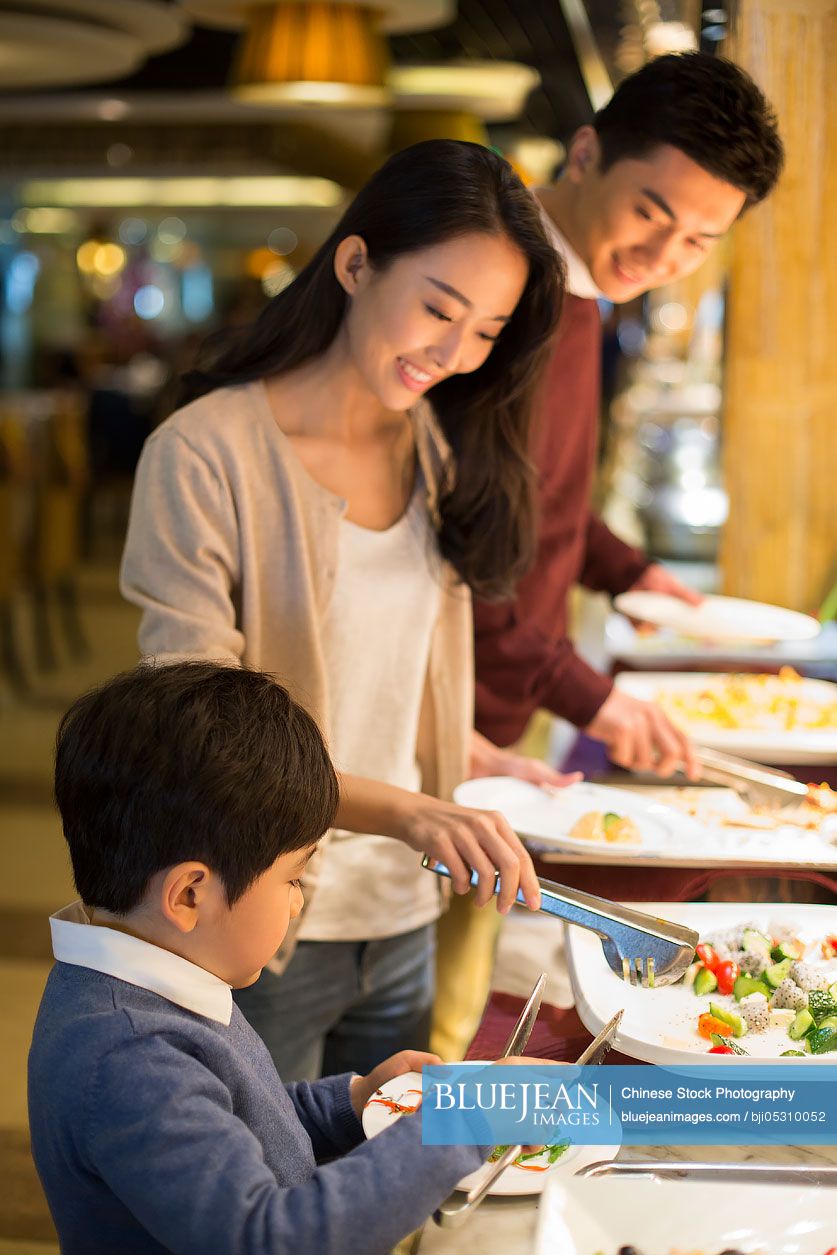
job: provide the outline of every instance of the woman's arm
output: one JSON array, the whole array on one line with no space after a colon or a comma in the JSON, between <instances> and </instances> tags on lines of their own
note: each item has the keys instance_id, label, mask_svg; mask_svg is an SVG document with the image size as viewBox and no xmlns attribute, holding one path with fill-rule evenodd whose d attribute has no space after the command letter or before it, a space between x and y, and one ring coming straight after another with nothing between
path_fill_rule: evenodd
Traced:
<instances>
[{"instance_id":1,"label":"woman's arm","mask_svg":"<svg viewBox=\"0 0 837 1255\"><path fill-rule=\"evenodd\" d=\"M496 873L501 874L497 909L504 914L510 910L521 888L528 906L535 911L540 905L540 890L531 858L520 840L500 812L466 808L422 794L352 775L340 775L341 799L335 826L351 831L375 833L399 839L412 849L445 864L451 870L454 892L466 893L470 886L470 868L480 875L475 900L481 907L489 902L494 892Z\"/></svg>"}]
</instances>

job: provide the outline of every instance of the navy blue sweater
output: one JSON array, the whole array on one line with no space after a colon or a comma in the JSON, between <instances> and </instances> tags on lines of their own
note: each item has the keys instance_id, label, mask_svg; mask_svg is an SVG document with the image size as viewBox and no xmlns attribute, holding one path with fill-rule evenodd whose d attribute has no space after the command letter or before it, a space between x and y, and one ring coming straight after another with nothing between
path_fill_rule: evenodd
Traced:
<instances>
[{"instance_id":1,"label":"navy blue sweater","mask_svg":"<svg viewBox=\"0 0 837 1255\"><path fill-rule=\"evenodd\" d=\"M182 1009L161 996L91 969L58 962L50 974L36 1024L29 1062L29 1104L33 1154L66 1255L131 1255L165 1251L194 1255L246 1255L290 1251L313 1255L378 1255L421 1224L463 1175L477 1168L487 1153L481 1148L421 1146L421 1114L403 1119L368 1143L351 1105L348 1073L313 1083L282 1084L267 1050L235 1006L229 1026Z\"/></svg>"}]
</instances>

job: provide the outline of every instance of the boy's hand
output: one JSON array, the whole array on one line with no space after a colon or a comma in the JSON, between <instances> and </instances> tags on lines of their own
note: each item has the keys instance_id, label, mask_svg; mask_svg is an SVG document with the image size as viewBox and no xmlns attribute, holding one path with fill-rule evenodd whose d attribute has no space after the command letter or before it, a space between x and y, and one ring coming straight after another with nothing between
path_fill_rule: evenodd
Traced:
<instances>
[{"instance_id":1,"label":"boy's hand","mask_svg":"<svg viewBox=\"0 0 837 1255\"><path fill-rule=\"evenodd\" d=\"M424 1065L440 1065L444 1061L438 1056L425 1051L403 1050L385 1060L365 1076L355 1076L350 1083L350 1090L352 1105L359 1120L366 1104L376 1091L389 1080L412 1071L420 1071Z\"/></svg>"}]
</instances>

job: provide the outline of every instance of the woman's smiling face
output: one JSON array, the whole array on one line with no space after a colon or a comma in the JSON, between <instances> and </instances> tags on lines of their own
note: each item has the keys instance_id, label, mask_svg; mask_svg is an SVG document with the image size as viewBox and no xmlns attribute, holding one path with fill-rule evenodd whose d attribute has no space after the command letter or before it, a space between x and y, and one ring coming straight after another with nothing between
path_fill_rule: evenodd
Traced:
<instances>
[{"instance_id":1,"label":"woman's smiling face","mask_svg":"<svg viewBox=\"0 0 837 1255\"><path fill-rule=\"evenodd\" d=\"M505 235L469 234L398 258L382 271L376 271L370 263L360 236L342 241L335 258L335 271L351 297L343 331L352 361L367 387L387 410L405 411L424 393L449 375L474 372L485 362L523 294L528 276L528 262L519 249Z\"/></svg>"}]
</instances>

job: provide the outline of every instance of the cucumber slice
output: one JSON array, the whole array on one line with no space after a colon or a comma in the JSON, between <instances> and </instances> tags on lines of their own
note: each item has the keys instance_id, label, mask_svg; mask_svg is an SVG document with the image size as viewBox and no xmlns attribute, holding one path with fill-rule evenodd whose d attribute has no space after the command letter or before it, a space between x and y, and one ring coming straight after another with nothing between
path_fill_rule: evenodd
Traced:
<instances>
[{"instance_id":1,"label":"cucumber slice","mask_svg":"<svg viewBox=\"0 0 837 1255\"><path fill-rule=\"evenodd\" d=\"M818 1022L817 1027L818 1029L831 1028L837 1029L837 1014L827 1016Z\"/></svg>"},{"instance_id":2,"label":"cucumber slice","mask_svg":"<svg viewBox=\"0 0 837 1255\"><path fill-rule=\"evenodd\" d=\"M828 989L829 994L837 1001L837 980Z\"/></svg>"},{"instance_id":3,"label":"cucumber slice","mask_svg":"<svg viewBox=\"0 0 837 1255\"><path fill-rule=\"evenodd\" d=\"M697 972L693 986L695 995L702 996L714 992L717 988L718 983L716 975L706 967Z\"/></svg>"},{"instance_id":4,"label":"cucumber slice","mask_svg":"<svg viewBox=\"0 0 837 1255\"><path fill-rule=\"evenodd\" d=\"M788 1030L788 1035L791 1040L799 1040L804 1037L815 1027L814 1017L809 1010L803 1008L797 1014L793 1022Z\"/></svg>"},{"instance_id":5,"label":"cucumber slice","mask_svg":"<svg viewBox=\"0 0 837 1255\"><path fill-rule=\"evenodd\" d=\"M830 1027L820 1026L809 1036L808 1041L812 1054L820 1054L833 1051L837 1051L837 1027Z\"/></svg>"},{"instance_id":6,"label":"cucumber slice","mask_svg":"<svg viewBox=\"0 0 837 1255\"><path fill-rule=\"evenodd\" d=\"M828 991L820 990L812 990L808 996L808 1008L815 1020L820 1023L824 1017L837 1014L837 1002Z\"/></svg>"},{"instance_id":7,"label":"cucumber slice","mask_svg":"<svg viewBox=\"0 0 837 1255\"><path fill-rule=\"evenodd\" d=\"M796 960L802 959L802 953L800 947L792 942L785 941L777 944L771 951L771 956L777 963L785 959Z\"/></svg>"},{"instance_id":8,"label":"cucumber slice","mask_svg":"<svg viewBox=\"0 0 837 1255\"><path fill-rule=\"evenodd\" d=\"M774 991L761 977L755 977L744 974L740 974L736 979L733 988L733 994L737 1002L752 993L761 993L769 999Z\"/></svg>"},{"instance_id":9,"label":"cucumber slice","mask_svg":"<svg viewBox=\"0 0 837 1255\"><path fill-rule=\"evenodd\" d=\"M785 957L782 961L778 962L767 968L763 974L765 981L775 990L788 975L793 960L789 957Z\"/></svg>"},{"instance_id":10,"label":"cucumber slice","mask_svg":"<svg viewBox=\"0 0 837 1255\"><path fill-rule=\"evenodd\" d=\"M733 1039L717 1033L711 1033L710 1038L711 1044L717 1046L727 1046L735 1055L748 1055L748 1052Z\"/></svg>"},{"instance_id":11,"label":"cucumber slice","mask_svg":"<svg viewBox=\"0 0 837 1255\"><path fill-rule=\"evenodd\" d=\"M781 1053L780 1057L786 1057L790 1056L799 1057L804 1057L806 1052L793 1049L789 1049Z\"/></svg>"},{"instance_id":12,"label":"cucumber slice","mask_svg":"<svg viewBox=\"0 0 837 1255\"><path fill-rule=\"evenodd\" d=\"M748 1030L747 1023L743 1018L733 1011L724 1009L711 1002L709 1008L710 1014L727 1024L733 1029L733 1033L735 1037L740 1037L746 1034Z\"/></svg>"},{"instance_id":13,"label":"cucumber slice","mask_svg":"<svg viewBox=\"0 0 837 1255\"><path fill-rule=\"evenodd\" d=\"M751 928L746 928L743 933L742 947L745 952L760 951L769 956L772 948L772 940L759 931Z\"/></svg>"}]
</instances>

